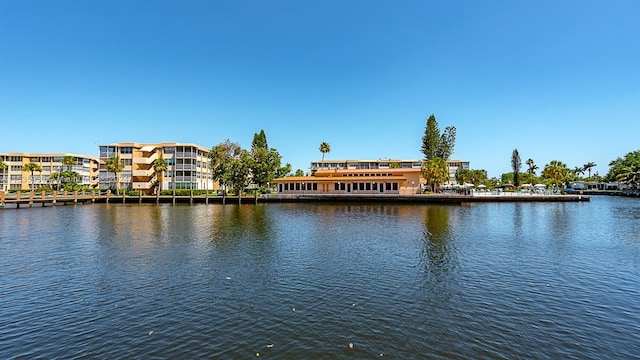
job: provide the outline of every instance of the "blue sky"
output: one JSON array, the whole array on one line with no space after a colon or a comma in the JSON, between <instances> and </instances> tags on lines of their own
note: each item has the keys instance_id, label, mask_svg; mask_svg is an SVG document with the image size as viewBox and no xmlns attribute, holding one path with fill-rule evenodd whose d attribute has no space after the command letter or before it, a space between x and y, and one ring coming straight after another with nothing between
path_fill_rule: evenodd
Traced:
<instances>
[{"instance_id":1,"label":"blue sky","mask_svg":"<svg viewBox=\"0 0 640 360\"><path fill-rule=\"evenodd\" d=\"M491 177L510 171L511 151L517 147L523 162L531 157L540 168L555 158L574 168L592 160L599 165L593 170L605 175L610 161L640 147L640 0L516 1L162 1L70 1L0 0L0 152L64 152L97 155L97 144L131 141L143 143L177 141L210 147L228 138L248 148L254 133L264 128L270 146L279 149L284 161L306 170L310 162L320 158L319 144L326 140L332 149L325 159L421 158L420 147L427 117L434 113L442 130L449 125L457 126L457 140L453 158L469 160L473 169L486 169Z\"/></svg>"}]
</instances>

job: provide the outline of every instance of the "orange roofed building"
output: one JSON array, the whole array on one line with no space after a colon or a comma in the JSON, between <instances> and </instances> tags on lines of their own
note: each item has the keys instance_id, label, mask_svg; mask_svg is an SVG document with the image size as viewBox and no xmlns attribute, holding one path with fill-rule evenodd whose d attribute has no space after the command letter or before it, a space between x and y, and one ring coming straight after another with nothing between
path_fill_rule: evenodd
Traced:
<instances>
[{"instance_id":1,"label":"orange roofed building","mask_svg":"<svg viewBox=\"0 0 640 360\"><path fill-rule=\"evenodd\" d=\"M292 176L273 180L279 193L284 194L390 194L407 195L421 193L420 175L422 163L418 161L384 160L371 161L355 160L329 160L325 162L311 162L311 176Z\"/></svg>"}]
</instances>

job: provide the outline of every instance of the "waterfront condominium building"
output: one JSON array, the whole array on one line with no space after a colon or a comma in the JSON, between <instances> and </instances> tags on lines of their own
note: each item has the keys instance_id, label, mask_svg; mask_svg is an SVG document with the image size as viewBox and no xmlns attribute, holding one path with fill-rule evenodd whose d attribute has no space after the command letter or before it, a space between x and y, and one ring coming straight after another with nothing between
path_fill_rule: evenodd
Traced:
<instances>
[{"instance_id":1,"label":"waterfront condominium building","mask_svg":"<svg viewBox=\"0 0 640 360\"><path fill-rule=\"evenodd\" d=\"M391 169L395 168L408 169L420 169L423 163L423 160L403 160L380 159L376 160L335 160L317 161L311 162L310 170L310 174L314 175L317 170L359 170L382 169ZM470 169L469 165L469 161L455 160L447 160L447 164L449 175L449 179L448 184L457 185L456 175L459 170Z\"/></svg>"},{"instance_id":2,"label":"waterfront condominium building","mask_svg":"<svg viewBox=\"0 0 640 360\"><path fill-rule=\"evenodd\" d=\"M184 189L205 190L217 190L217 185L213 180L208 159L209 148L193 144L168 143L148 144L141 144L129 142L124 142L107 145L99 145L99 176L100 188L116 189L117 174L108 170L106 165L109 158L116 156L120 158L123 168L120 174L120 188L138 190L148 194L154 193L158 184L162 183L162 190ZM154 160L163 158L167 166L165 171L160 175L154 168Z\"/></svg>"},{"instance_id":3,"label":"waterfront condominium building","mask_svg":"<svg viewBox=\"0 0 640 360\"><path fill-rule=\"evenodd\" d=\"M449 175L449 180L448 185L454 185L458 184L456 175L459 170L470 170L470 161L454 160L447 160L447 164Z\"/></svg>"},{"instance_id":4,"label":"waterfront condominium building","mask_svg":"<svg viewBox=\"0 0 640 360\"><path fill-rule=\"evenodd\" d=\"M30 153L1 153L0 158L6 166L6 170L0 170L0 190L20 190L37 189L45 186L55 188L57 187L57 177L52 175L68 170L72 171L78 174L76 181L77 184L94 188L98 186L98 159L92 156L72 154ZM29 171L24 171L24 165L30 163L34 163L40 166L43 171L34 171L33 174ZM64 164L62 160L66 158L73 161L69 164Z\"/></svg>"}]
</instances>

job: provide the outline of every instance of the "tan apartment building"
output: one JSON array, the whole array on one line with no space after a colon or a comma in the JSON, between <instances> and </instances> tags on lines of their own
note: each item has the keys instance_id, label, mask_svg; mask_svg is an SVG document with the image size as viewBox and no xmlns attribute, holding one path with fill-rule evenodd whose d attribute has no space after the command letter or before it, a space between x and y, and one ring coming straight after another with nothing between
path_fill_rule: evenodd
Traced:
<instances>
[{"instance_id":1,"label":"tan apartment building","mask_svg":"<svg viewBox=\"0 0 640 360\"><path fill-rule=\"evenodd\" d=\"M447 160L447 164L449 175L449 180L448 185L462 185L457 182L456 174L460 170L470 170L470 162L461 160Z\"/></svg>"},{"instance_id":2,"label":"tan apartment building","mask_svg":"<svg viewBox=\"0 0 640 360\"><path fill-rule=\"evenodd\" d=\"M99 145L99 160L100 164L99 175L100 188L116 189L117 175L106 168L107 159L117 155L121 160L123 165L123 170L120 174L120 188L138 190L148 194L154 193L160 180L153 167L154 161L160 158L164 159L167 165L167 170L162 173L162 190L184 189L205 190L216 190L218 187L212 176L208 157L209 149L200 145L175 143L142 144L130 142L124 142L108 145Z\"/></svg>"},{"instance_id":3,"label":"tan apartment building","mask_svg":"<svg viewBox=\"0 0 640 360\"><path fill-rule=\"evenodd\" d=\"M92 156L73 154L35 153L1 153L0 158L7 167L4 171L0 169L0 190L27 190L32 188L36 189L46 186L56 188L58 182L51 176L66 170L70 170L78 174L77 184L94 188L98 186L98 159ZM22 170L24 165L30 163L37 163L43 170L34 172L32 177L31 172ZM74 162L71 166L62 163L63 159L68 156L73 157Z\"/></svg>"}]
</instances>

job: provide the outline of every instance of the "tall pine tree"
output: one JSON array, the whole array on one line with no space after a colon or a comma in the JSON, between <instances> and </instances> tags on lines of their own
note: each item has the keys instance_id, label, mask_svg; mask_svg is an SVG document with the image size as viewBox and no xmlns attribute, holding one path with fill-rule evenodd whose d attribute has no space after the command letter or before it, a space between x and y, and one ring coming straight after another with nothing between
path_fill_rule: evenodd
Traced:
<instances>
[{"instance_id":1,"label":"tall pine tree","mask_svg":"<svg viewBox=\"0 0 640 360\"><path fill-rule=\"evenodd\" d=\"M427 120L424 134L422 140L422 152L424 155L424 160L427 161L433 159L437 157L437 152L438 146L440 139L440 133L437 121L434 115L432 113Z\"/></svg>"},{"instance_id":2,"label":"tall pine tree","mask_svg":"<svg viewBox=\"0 0 640 360\"><path fill-rule=\"evenodd\" d=\"M437 121L434 115L432 113L427 120L425 128L425 132L422 139L422 146L421 150L424 155L424 160L426 161L431 160L436 158L440 158L444 160L448 160L452 154L455 146L456 130L455 126L447 126L442 134L440 132Z\"/></svg>"},{"instance_id":3,"label":"tall pine tree","mask_svg":"<svg viewBox=\"0 0 640 360\"><path fill-rule=\"evenodd\" d=\"M521 165L521 160L517 149L518 148L514 149L512 153L512 157L511 161L514 179L514 184L515 186L519 186L519 176Z\"/></svg>"}]
</instances>

